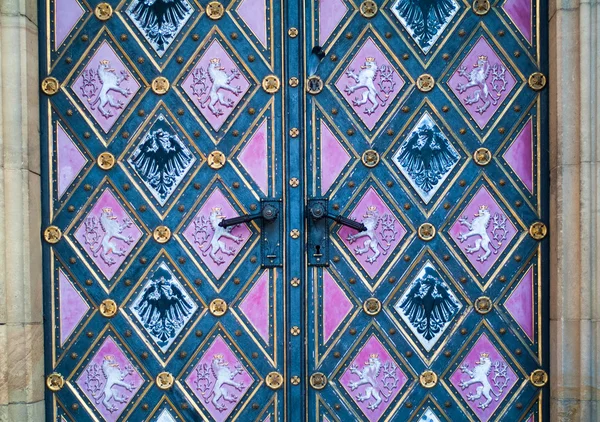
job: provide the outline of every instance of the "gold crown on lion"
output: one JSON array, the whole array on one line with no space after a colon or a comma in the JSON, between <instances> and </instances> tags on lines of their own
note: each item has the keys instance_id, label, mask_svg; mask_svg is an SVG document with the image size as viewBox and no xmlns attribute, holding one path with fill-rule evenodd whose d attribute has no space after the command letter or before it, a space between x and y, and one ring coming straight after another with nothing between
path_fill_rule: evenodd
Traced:
<instances>
[{"instance_id":1,"label":"gold crown on lion","mask_svg":"<svg viewBox=\"0 0 600 422\"><path fill-rule=\"evenodd\" d=\"M366 57L365 61L368 62L375 62L375 58L373 57Z\"/></svg>"},{"instance_id":2,"label":"gold crown on lion","mask_svg":"<svg viewBox=\"0 0 600 422\"><path fill-rule=\"evenodd\" d=\"M220 207L214 207L210 210L215 212L219 212L223 209Z\"/></svg>"},{"instance_id":3,"label":"gold crown on lion","mask_svg":"<svg viewBox=\"0 0 600 422\"><path fill-rule=\"evenodd\" d=\"M480 358L489 358L489 354L484 352L480 353Z\"/></svg>"},{"instance_id":4,"label":"gold crown on lion","mask_svg":"<svg viewBox=\"0 0 600 422\"><path fill-rule=\"evenodd\" d=\"M114 360L114 356L112 355L105 355L103 359L106 361L112 361Z\"/></svg>"},{"instance_id":5,"label":"gold crown on lion","mask_svg":"<svg viewBox=\"0 0 600 422\"><path fill-rule=\"evenodd\" d=\"M100 59L100 64L104 65L108 65L110 63L109 60L105 59L101 60Z\"/></svg>"},{"instance_id":6,"label":"gold crown on lion","mask_svg":"<svg viewBox=\"0 0 600 422\"><path fill-rule=\"evenodd\" d=\"M102 209L103 212L108 214L112 213L112 208L110 207L106 207Z\"/></svg>"},{"instance_id":7,"label":"gold crown on lion","mask_svg":"<svg viewBox=\"0 0 600 422\"><path fill-rule=\"evenodd\" d=\"M486 205L482 205L478 208L481 210L488 210L488 206Z\"/></svg>"},{"instance_id":8,"label":"gold crown on lion","mask_svg":"<svg viewBox=\"0 0 600 422\"><path fill-rule=\"evenodd\" d=\"M371 205L367 207L367 211L371 211L372 212L377 211L377 207L373 205Z\"/></svg>"},{"instance_id":9,"label":"gold crown on lion","mask_svg":"<svg viewBox=\"0 0 600 422\"><path fill-rule=\"evenodd\" d=\"M379 355L376 353L372 353L374 354L370 354L369 358L374 359L379 358Z\"/></svg>"},{"instance_id":10,"label":"gold crown on lion","mask_svg":"<svg viewBox=\"0 0 600 422\"><path fill-rule=\"evenodd\" d=\"M484 55L480 55L482 56L478 56L478 60L487 61L488 59L488 57Z\"/></svg>"},{"instance_id":11,"label":"gold crown on lion","mask_svg":"<svg viewBox=\"0 0 600 422\"><path fill-rule=\"evenodd\" d=\"M215 354L213 357L216 359L222 360L224 356L222 355L224 354Z\"/></svg>"},{"instance_id":12,"label":"gold crown on lion","mask_svg":"<svg viewBox=\"0 0 600 422\"><path fill-rule=\"evenodd\" d=\"M211 60L210 58L210 63L220 63L220 59L218 58L212 58Z\"/></svg>"}]
</instances>

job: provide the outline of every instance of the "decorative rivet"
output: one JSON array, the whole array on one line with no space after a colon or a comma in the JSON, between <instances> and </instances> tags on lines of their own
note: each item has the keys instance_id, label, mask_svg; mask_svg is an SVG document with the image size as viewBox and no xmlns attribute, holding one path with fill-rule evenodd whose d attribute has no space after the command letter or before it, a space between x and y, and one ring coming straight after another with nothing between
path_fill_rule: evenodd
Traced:
<instances>
[{"instance_id":1,"label":"decorative rivet","mask_svg":"<svg viewBox=\"0 0 600 422\"><path fill-rule=\"evenodd\" d=\"M174 382L174 377L171 373L167 372L160 372L156 377L156 384L159 389L163 390L167 390L171 388L173 386Z\"/></svg>"},{"instance_id":2,"label":"decorative rivet","mask_svg":"<svg viewBox=\"0 0 600 422\"><path fill-rule=\"evenodd\" d=\"M489 0L474 0L472 7L474 13L480 16L486 15L489 11L491 6Z\"/></svg>"},{"instance_id":3,"label":"decorative rivet","mask_svg":"<svg viewBox=\"0 0 600 422\"><path fill-rule=\"evenodd\" d=\"M396 281L396 277L392 276L388 278L388 282L391 284L395 283Z\"/></svg>"},{"instance_id":4,"label":"decorative rivet","mask_svg":"<svg viewBox=\"0 0 600 422\"><path fill-rule=\"evenodd\" d=\"M74 360L78 358L80 356L75 352L74 352L70 354L71 359L75 359Z\"/></svg>"},{"instance_id":5,"label":"decorative rivet","mask_svg":"<svg viewBox=\"0 0 600 422\"><path fill-rule=\"evenodd\" d=\"M299 186L300 182L299 179L294 177L289 180L289 185L294 188Z\"/></svg>"},{"instance_id":6,"label":"decorative rivet","mask_svg":"<svg viewBox=\"0 0 600 422\"><path fill-rule=\"evenodd\" d=\"M269 373L268 373L265 378L265 384L270 388L273 390L279 389L283 384L283 376L279 373L274 371Z\"/></svg>"},{"instance_id":7,"label":"decorative rivet","mask_svg":"<svg viewBox=\"0 0 600 422\"><path fill-rule=\"evenodd\" d=\"M211 1L206 7L206 13L209 18L213 20L217 20L221 18L224 14L225 10L223 6L220 2L216 1Z\"/></svg>"},{"instance_id":8,"label":"decorative rivet","mask_svg":"<svg viewBox=\"0 0 600 422\"><path fill-rule=\"evenodd\" d=\"M433 77L429 74L421 74L417 79L416 84L419 91L423 92L427 92L431 91L434 87L435 85L435 81Z\"/></svg>"},{"instance_id":9,"label":"decorative rivet","mask_svg":"<svg viewBox=\"0 0 600 422\"><path fill-rule=\"evenodd\" d=\"M255 359L258 358L259 354L256 352L252 352L251 357Z\"/></svg>"},{"instance_id":10,"label":"decorative rivet","mask_svg":"<svg viewBox=\"0 0 600 422\"><path fill-rule=\"evenodd\" d=\"M268 75L263 78L262 85L262 87L264 91L270 94L274 94L275 93L279 90L280 86L280 79L275 75Z\"/></svg>"},{"instance_id":11,"label":"decorative rivet","mask_svg":"<svg viewBox=\"0 0 600 422\"><path fill-rule=\"evenodd\" d=\"M452 405L453 404L449 401L445 401L444 404L444 405L446 408L450 408Z\"/></svg>"},{"instance_id":12,"label":"decorative rivet","mask_svg":"<svg viewBox=\"0 0 600 422\"><path fill-rule=\"evenodd\" d=\"M547 234L547 227L544 223L540 222L535 222L530 226L529 231L529 233L532 238L536 240L541 240L545 238Z\"/></svg>"},{"instance_id":13,"label":"decorative rivet","mask_svg":"<svg viewBox=\"0 0 600 422\"><path fill-rule=\"evenodd\" d=\"M507 279L506 276L503 275L499 277L499 281L502 282L506 282Z\"/></svg>"},{"instance_id":14,"label":"decorative rivet","mask_svg":"<svg viewBox=\"0 0 600 422\"><path fill-rule=\"evenodd\" d=\"M294 385L299 385L301 380L299 376L292 376L290 380L291 384Z\"/></svg>"},{"instance_id":15,"label":"decorative rivet","mask_svg":"<svg viewBox=\"0 0 600 422\"><path fill-rule=\"evenodd\" d=\"M340 257L336 255L334 255L332 259L334 263L335 262L336 263L340 261Z\"/></svg>"},{"instance_id":16,"label":"decorative rivet","mask_svg":"<svg viewBox=\"0 0 600 422\"><path fill-rule=\"evenodd\" d=\"M87 34L83 34L81 37L81 39L83 42L87 42L89 40L89 36Z\"/></svg>"},{"instance_id":17,"label":"decorative rivet","mask_svg":"<svg viewBox=\"0 0 600 422\"><path fill-rule=\"evenodd\" d=\"M198 41L200 37L199 34L193 34L192 36L192 40L194 41Z\"/></svg>"},{"instance_id":18,"label":"decorative rivet","mask_svg":"<svg viewBox=\"0 0 600 422\"><path fill-rule=\"evenodd\" d=\"M62 232L59 227L52 225L46 228L43 235L46 242L50 244L55 244L59 242L62 237Z\"/></svg>"},{"instance_id":19,"label":"decorative rivet","mask_svg":"<svg viewBox=\"0 0 600 422\"><path fill-rule=\"evenodd\" d=\"M365 151L362 155L362 162L366 167L371 168L375 167L380 161L380 157L377 151L373 150L374 149L370 149Z\"/></svg>"},{"instance_id":20,"label":"decorative rivet","mask_svg":"<svg viewBox=\"0 0 600 422\"><path fill-rule=\"evenodd\" d=\"M393 34L390 32L386 32L385 35L386 38L388 39L392 38Z\"/></svg>"},{"instance_id":21,"label":"decorative rivet","mask_svg":"<svg viewBox=\"0 0 600 422\"><path fill-rule=\"evenodd\" d=\"M189 404L184 402L185 403L183 403L180 405L181 409L185 410L189 409Z\"/></svg>"},{"instance_id":22,"label":"decorative rivet","mask_svg":"<svg viewBox=\"0 0 600 422\"><path fill-rule=\"evenodd\" d=\"M518 349L515 349L515 354L519 355L519 357L522 353L522 350L520 348L516 348Z\"/></svg>"},{"instance_id":23,"label":"decorative rivet","mask_svg":"<svg viewBox=\"0 0 600 422\"><path fill-rule=\"evenodd\" d=\"M170 85L168 79L162 76L158 76L152 81L151 88L154 93L158 95L162 95L166 93L169 89Z\"/></svg>"},{"instance_id":24,"label":"decorative rivet","mask_svg":"<svg viewBox=\"0 0 600 422\"><path fill-rule=\"evenodd\" d=\"M236 32L233 32L230 34L230 38L234 40L238 39L238 34Z\"/></svg>"},{"instance_id":25,"label":"decorative rivet","mask_svg":"<svg viewBox=\"0 0 600 422\"><path fill-rule=\"evenodd\" d=\"M499 333L502 335L506 334L507 331L506 328L503 327L499 329Z\"/></svg>"},{"instance_id":26,"label":"decorative rivet","mask_svg":"<svg viewBox=\"0 0 600 422\"><path fill-rule=\"evenodd\" d=\"M516 50L518 51L514 51L513 55L517 58L519 58L521 54L520 51Z\"/></svg>"},{"instance_id":27,"label":"decorative rivet","mask_svg":"<svg viewBox=\"0 0 600 422\"><path fill-rule=\"evenodd\" d=\"M436 231L435 227L430 223L424 223L419 226L418 231L418 236L421 240L428 241L432 240L435 237Z\"/></svg>"},{"instance_id":28,"label":"decorative rivet","mask_svg":"<svg viewBox=\"0 0 600 422\"><path fill-rule=\"evenodd\" d=\"M108 152L102 152L97 158L97 163L99 167L103 170L109 170L113 168L115 164L116 161L114 155Z\"/></svg>"},{"instance_id":29,"label":"decorative rivet","mask_svg":"<svg viewBox=\"0 0 600 422\"><path fill-rule=\"evenodd\" d=\"M292 27L288 29L288 35L292 38L293 38L297 37L299 32L297 28L293 27Z\"/></svg>"},{"instance_id":30,"label":"decorative rivet","mask_svg":"<svg viewBox=\"0 0 600 422\"><path fill-rule=\"evenodd\" d=\"M392 188L394 184L393 181L389 180L387 181L386 182L386 186L391 188L391 186Z\"/></svg>"},{"instance_id":31,"label":"decorative rivet","mask_svg":"<svg viewBox=\"0 0 600 422\"><path fill-rule=\"evenodd\" d=\"M256 109L252 107L248 108L248 114L250 115L254 115L256 113Z\"/></svg>"},{"instance_id":32,"label":"decorative rivet","mask_svg":"<svg viewBox=\"0 0 600 422\"><path fill-rule=\"evenodd\" d=\"M125 337L131 337L132 333L132 331L130 330L126 330L125 333Z\"/></svg>"},{"instance_id":33,"label":"decorative rivet","mask_svg":"<svg viewBox=\"0 0 600 422\"><path fill-rule=\"evenodd\" d=\"M410 409L411 407L412 409L413 405L411 402L406 402L405 405L405 407Z\"/></svg>"},{"instance_id":34,"label":"decorative rivet","mask_svg":"<svg viewBox=\"0 0 600 422\"><path fill-rule=\"evenodd\" d=\"M112 14L113 14L113 10L110 4L103 2L97 5L95 9L94 13L97 19L101 21L105 21L111 18Z\"/></svg>"},{"instance_id":35,"label":"decorative rivet","mask_svg":"<svg viewBox=\"0 0 600 422\"><path fill-rule=\"evenodd\" d=\"M350 40L351 38L352 40L353 36L352 32L347 32L345 35L346 39Z\"/></svg>"},{"instance_id":36,"label":"decorative rivet","mask_svg":"<svg viewBox=\"0 0 600 422\"><path fill-rule=\"evenodd\" d=\"M466 181L464 180L460 180L459 182L459 186L464 187L466 185Z\"/></svg>"},{"instance_id":37,"label":"decorative rivet","mask_svg":"<svg viewBox=\"0 0 600 422\"><path fill-rule=\"evenodd\" d=\"M145 212L147 209L146 205L140 205L139 207L139 211L141 212Z\"/></svg>"},{"instance_id":38,"label":"decorative rivet","mask_svg":"<svg viewBox=\"0 0 600 422\"><path fill-rule=\"evenodd\" d=\"M429 389L433 388L437 384L438 378L437 374L431 370L427 370L420 374L419 379L421 386L425 388Z\"/></svg>"},{"instance_id":39,"label":"decorative rivet","mask_svg":"<svg viewBox=\"0 0 600 422\"><path fill-rule=\"evenodd\" d=\"M291 77L288 82L291 87L297 87L299 84L299 79L296 77Z\"/></svg>"},{"instance_id":40,"label":"decorative rivet","mask_svg":"<svg viewBox=\"0 0 600 422\"><path fill-rule=\"evenodd\" d=\"M185 210L185 206L183 205L179 205L178 207L178 211L180 212L184 212Z\"/></svg>"},{"instance_id":41,"label":"decorative rivet","mask_svg":"<svg viewBox=\"0 0 600 422\"><path fill-rule=\"evenodd\" d=\"M444 356L447 358L451 357L452 353L448 350L447 349L444 353Z\"/></svg>"},{"instance_id":42,"label":"decorative rivet","mask_svg":"<svg viewBox=\"0 0 600 422\"><path fill-rule=\"evenodd\" d=\"M394 328L390 328L388 331L390 335L395 335L396 333L396 329Z\"/></svg>"},{"instance_id":43,"label":"decorative rivet","mask_svg":"<svg viewBox=\"0 0 600 422\"><path fill-rule=\"evenodd\" d=\"M296 287L298 287L300 284L300 279L296 277L294 277L290 282L291 286Z\"/></svg>"},{"instance_id":44,"label":"decorative rivet","mask_svg":"<svg viewBox=\"0 0 600 422\"><path fill-rule=\"evenodd\" d=\"M221 168L225 165L226 161L226 159L225 154L224 154L220 151L213 151L208 155L207 160L209 167L216 170Z\"/></svg>"},{"instance_id":45,"label":"decorative rivet","mask_svg":"<svg viewBox=\"0 0 600 422\"><path fill-rule=\"evenodd\" d=\"M485 296L481 296L475 300L474 305L475 311L480 314L484 315L488 313L492 310L493 304L492 300L489 297Z\"/></svg>"},{"instance_id":46,"label":"decorative rivet","mask_svg":"<svg viewBox=\"0 0 600 422\"><path fill-rule=\"evenodd\" d=\"M506 182L504 179L500 179L499 181L499 185L501 186L505 186Z\"/></svg>"},{"instance_id":47,"label":"decorative rivet","mask_svg":"<svg viewBox=\"0 0 600 422\"><path fill-rule=\"evenodd\" d=\"M515 112L519 112L521 111L521 107L519 105L515 105L513 108L513 109Z\"/></svg>"},{"instance_id":48,"label":"decorative rivet","mask_svg":"<svg viewBox=\"0 0 600 422\"><path fill-rule=\"evenodd\" d=\"M338 110L338 109L334 107L334 108L331 109L331 114L336 115L337 115L339 111Z\"/></svg>"},{"instance_id":49,"label":"decorative rivet","mask_svg":"<svg viewBox=\"0 0 600 422\"><path fill-rule=\"evenodd\" d=\"M240 337L242 335L242 331L238 329L239 330L235 330L234 334L236 335L234 336Z\"/></svg>"},{"instance_id":50,"label":"decorative rivet","mask_svg":"<svg viewBox=\"0 0 600 422\"><path fill-rule=\"evenodd\" d=\"M149 409L149 405L147 403L143 403L145 404L141 404L143 405L141 406L143 410L147 411Z\"/></svg>"},{"instance_id":51,"label":"decorative rivet","mask_svg":"<svg viewBox=\"0 0 600 422\"><path fill-rule=\"evenodd\" d=\"M145 61L146 60L142 57L138 57L137 61L138 61L139 64L143 64Z\"/></svg>"},{"instance_id":52,"label":"decorative rivet","mask_svg":"<svg viewBox=\"0 0 600 422\"><path fill-rule=\"evenodd\" d=\"M350 128L351 129L347 129L346 133L348 134L346 135L353 136L355 133L354 129Z\"/></svg>"},{"instance_id":53,"label":"decorative rivet","mask_svg":"<svg viewBox=\"0 0 600 422\"><path fill-rule=\"evenodd\" d=\"M355 186L355 182L353 181L349 181L348 183L348 187L350 188L354 188Z\"/></svg>"},{"instance_id":54,"label":"decorative rivet","mask_svg":"<svg viewBox=\"0 0 600 422\"><path fill-rule=\"evenodd\" d=\"M390 128L390 130L389 128L386 132L388 136L393 136L395 134L394 130Z\"/></svg>"},{"instance_id":55,"label":"decorative rivet","mask_svg":"<svg viewBox=\"0 0 600 422\"><path fill-rule=\"evenodd\" d=\"M404 209L406 210L410 210L411 206L410 203L405 203L403 206Z\"/></svg>"},{"instance_id":56,"label":"decorative rivet","mask_svg":"<svg viewBox=\"0 0 600 422\"><path fill-rule=\"evenodd\" d=\"M381 302L376 298L368 298L363 304L363 309L366 314L372 316L378 315L382 308Z\"/></svg>"},{"instance_id":57,"label":"decorative rivet","mask_svg":"<svg viewBox=\"0 0 600 422\"><path fill-rule=\"evenodd\" d=\"M254 62L255 60L255 56L253 55L248 55L248 61L250 62Z\"/></svg>"},{"instance_id":58,"label":"decorative rivet","mask_svg":"<svg viewBox=\"0 0 600 422\"><path fill-rule=\"evenodd\" d=\"M319 76L315 75L309 76L306 82L306 89L308 93L312 95L316 95L318 94L323 90L324 84L322 80Z\"/></svg>"},{"instance_id":59,"label":"decorative rivet","mask_svg":"<svg viewBox=\"0 0 600 422\"><path fill-rule=\"evenodd\" d=\"M402 59L404 60L408 60L410 58L409 54L405 53L402 55Z\"/></svg>"},{"instance_id":60,"label":"decorative rivet","mask_svg":"<svg viewBox=\"0 0 600 422\"><path fill-rule=\"evenodd\" d=\"M52 77L47 77L42 80L41 84L41 88L43 93L50 96L56 94L58 91L60 87L60 83L59 82L56 78Z\"/></svg>"},{"instance_id":61,"label":"decorative rivet","mask_svg":"<svg viewBox=\"0 0 600 422\"><path fill-rule=\"evenodd\" d=\"M46 385L50 391L55 392L60 391L63 387L65 383L64 378L61 374L57 373L52 373L47 377L46 381Z\"/></svg>"},{"instance_id":62,"label":"decorative rivet","mask_svg":"<svg viewBox=\"0 0 600 422\"><path fill-rule=\"evenodd\" d=\"M349 334L354 335L358 332L357 331L355 328L351 328L350 327Z\"/></svg>"},{"instance_id":63,"label":"decorative rivet","mask_svg":"<svg viewBox=\"0 0 600 422\"><path fill-rule=\"evenodd\" d=\"M118 309L118 307L115 301L111 299L104 299L100 304L99 309L100 313L103 317L110 318L114 317L117 313Z\"/></svg>"},{"instance_id":64,"label":"decorative rivet","mask_svg":"<svg viewBox=\"0 0 600 422\"><path fill-rule=\"evenodd\" d=\"M227 303L222 299L219 298L212 300L210 304L209 305L209 309L210 313L214 316L218 316L219 317L225 314L228 308L228 307Z\"/></svg>"},{"instance_id":65,"label":"decorative rivet","mask_svg":"<svg viewBox=\"0 0 600 422\"><path fill-rule=\"evenodd\" d=\"M332 54L330 55L330 59L332 62L336 62L338 60L338 56L336 54Z\"/></svg>"},{"instance_id":66,"label":"decorative rivet","mask_svg":"<svg viewBox=\"0 0 600 422\"><path fill-rule=\"evenodd\" d=\"M162 225L157 227L156 227L153 233L153 237L156 242L160 244L163 244L167 242L171 237L171 230L166 226Z\"/></svg>"},{"instance_id":67,"label":"decorative rivet","mask_svg":"<svg viewBox=\"0 0 600 422\"><path fill-rule=\"evenodd\" d=\"M462 335L466 335L468 332L466 328L461 328L460 330L460 334Z\"/></svg>"},{"instance_id":68,"label":"decorative rivet","mask_svg":"<svg viewBox=\"0 0 600 422\"><path fill-rule=\"evenodd\" d=\"M361 3L359 10L362 16L366 18L371 18L375 16L378 10L378 6L377 5L374 1L370 0L366 0Z\"/></svg>"},{"instance_id":69,"label":"decorative rivet","mask_svg":"<svg viewBox=\"0 0 600 422\"><path fill-rule=\"evenodd\" d=\"M446 61L449 60L450 56L448 53L444 53L442 56L442 59Z\"/></svg>"},{"instance_id":70,"label":"decorative rivet","mask_svg":"<svg viewBox=\"0 0 600 422\"><path fill-rule=\"evenodd\" d=\"M184 62L184 58L182 56L178 56L176 59L176 61L178 64L182 64Z\"/></svg>"},{"instance_id":71,"label":"decorative rivet","mask_svg":"<svg viewBox=\"0 0 600 422\"><path fill-rule=\"evenodd\" d=\"M292 138L294 138L298 137L300 132L298 128L293 127L293 128L290 129L289 134Z\"/></svg>"},{"instance_id":72,"label":"decorative rivet","mask_svg":"<svg viewBox=\"0 0 600 422\"><path fill-rule=\"evenodd\" d=\"M71 64L72 63L72 59L71 57L67 57L66 59L65 57L65 61L67 64Z\"/></svg>"},{"instance_id":73,"label":"decorative rivet","mask_svg":"<svg viewBox=\"0 0 600 422\"><path fill-rule=\"evenodd\" d=\"M333 355L334 357L339 359L341 357L341 353L338 351L334 352Z\"/></svg>"},{"instance_id":74,"label":"decorative rivet","mask_svg":"<svg viewBox=\"0 0 600 422\"><path fill-rule=\"evenodd\" d=\"M506 130L504 127L500 127L499 126L498 131L500 134L504 134Z\"/></svg>"},{"instance_id":75,"label":"decorative rivet","mask_svg":"<svg viewBox=\"0 0 600 422\"><path fill-rule=\"evenodd\" d=\"M443 206L444 209L447 210L452 206L448 203L444 203Z\"/></svg>"},{"instance_id":76,"label":"decorative rivet","mask_svg":"<svg viewBox=\"0 0 600 422\"><path fill-rule=\"evenodd\" d=\"M313 389L317 390L321 390L326 386L327 382L327 378L324 373L318 372L314 372L310 377L310 384Z\"/></svg>"},{"instance_id":77,"label":"decorative rivet","mask_svg":"<svg viewBox=\"0 0 600 422\"><path fill-rule=\"evenodd\" d=\"M459 133L463 135L467 133L465 132L467 132L465 128L460 128L459 131Z\"/></svg>"},{"instance_id":78,"label":"decorative rivet","mask_svg":"<svg viewBox=\"0 0 600 422\"><path fill-rule=\"evenodd\" d=\"M70 259L69 257L69 263L74 264L78 263L77 262L77 259L75 257L71 257Z\"/></svg>"},{"instance_id":79,"label":"decorative rivet","mask_svg":"<svg viewBox=\"0 0 600 422\"><path fill-rule=\"evenodd\" d=\"M291 327L290 333L294 336L298 336L300 333L300 328L298 326L295 326Z\"/></svg>"},{"instance_id":80,"label":"decorative rivet","mask_svg":"<svg viewBox=\"0 0 600 422\"><path fill-rule=\"evenodd\" d=\"M290 236L294 239L298 239L300 235L300 231L298 229L294 229L290 231Z\"/></svg>"},{"instance_id":81,"label":"decorative rivet","mask_svg":"<svg viewBox=\"0 0 600 422\"><path fill-rule=\"evenodd\" d=\"M536 369L530 374L529 379L532 384L536 387L542 387L546 385L548 381L548 375L544 370L540 369Z\"/></svg>"},{"instance_id":82,"label":"decorative rivet","mask_svg":"<svg viewBox=\"0 0 600 422\"><path fill-rule=\"evenodd\" d=\"M504 30L501 30L497 31L498 36L502 37L503 36L505 35L505 31Z\"/></svg>"},{"instance_id":83,"label":"decorative rivet","mask_svg":"<svg viewBox=\"0 0 600 422\"><path fill-rule=\"evenodd\" d=\"M256 256L252 256L251 258L250 256L250 261L251 263L255 263L257 262L257 258Z\"/></svg>"},{"instance_id":84,"label":"decorative rivet","mask_svg":"<svg viewBox=\"0 0 600 422\"><path fill-rule=\"evenodd\" d=\"M250 206L250 210L255 211L257 209L257 205L255 204L251 204Z\"/></svg>"},{"instance_id":85,"label":"decorative rivet","mask_svg":"<svg viewBox=\"0 0 600 422\"><path fill-rule=\"evenodd\" d=\"M528 84L530 88L536 91L539 91L543 89L546 85L547 81L546 77L543 73L539 72L534 72L529 76L528 80Z\"/></svg>"},{"instance_id":86,"label":"decorative rivet","mask_svg":"<svg viewBox=\"0 0 600 422\"><path fill-rule=\"evenodd\" d=\"M348 282L351 284L355 284L356 282L356 278L352 277L350 278L349 278Z\"/></svg>"},{"instance_id":87,"label":"decorative rivet","mask_svg":"<svg viewBox=\"0 0 600 422\"><path fill-rule=\"evenodd\" d=\"M480 166L484 166L490 163L492 159L492 154L490 150L482 147L483 148L478 148L473 154L473 158L476 164Z\"/></svg>"},{"instance_id":88,"label":"decorative rivet","mask_svg":"<svg viewBox=\"0 0 600 422\"><path fill-rule=\"evenodd\" d=\"M201 330L196 330L195 332L195 336L198 337L202 337L203 333Z\"/></svg>"},{"instance_id":89,"label":"decorative rivet","mask_svg":"<svg viewBox=\"0 0 600 422\"><path fill-rule=\"evenodd\" d=\"M71 405L71 409L74 411L77 411L79 409L79 405L78 403L74 403Z\"/></svg>"},{"instance_id":90,"label":"decorative rivet","mask_svg":"<svg viewBox=\"0 0 600 422\"><path fill-rule=\"evenodd\" d=\"M402 112L407 113L410 111L410 107L406 106L404 106L401 108Z\"/></svg>"},{"instance_id":91,"label":"decorative rivet","mask_svg":"<svg viewBox=\"0 0 600 422\"><path fill-rule=\"evenodd\" d=\"M449 111L449 107L445 105L445 106L442 107L442 111L444 112L448 112Z\"/></svg>"}]
</instances>

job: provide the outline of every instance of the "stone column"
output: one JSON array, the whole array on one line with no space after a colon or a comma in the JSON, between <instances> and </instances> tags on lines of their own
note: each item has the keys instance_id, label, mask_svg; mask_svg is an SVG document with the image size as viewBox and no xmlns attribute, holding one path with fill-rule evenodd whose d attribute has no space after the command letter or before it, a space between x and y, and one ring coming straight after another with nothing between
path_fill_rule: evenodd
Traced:
<instances>
[{"instance_id":1,"label":"stone column","mask_svg":"<svg viewBox=\"0 0 600 422\"><path fill-rule=\"evenodd\" d=\"M600 154L599 150L600 108L599 54L600 18L597 0L552 0L550 6L550 83L551 215L550 321L551 421L598 421L600 392L600 330L598 324L600 313Z\"/></svg>"},{"instance_id":2,"label":"stone column","mask_svg":"<svg viewBox=\"0 0 600 422\"><path fill-rule=\"evenodd\" d=\"M41 213L39 133L37 4L35 0L0 0L0 94L0 421L44 421L44 388L41 247L40 236Z\"/></svg>"}]
</instances>

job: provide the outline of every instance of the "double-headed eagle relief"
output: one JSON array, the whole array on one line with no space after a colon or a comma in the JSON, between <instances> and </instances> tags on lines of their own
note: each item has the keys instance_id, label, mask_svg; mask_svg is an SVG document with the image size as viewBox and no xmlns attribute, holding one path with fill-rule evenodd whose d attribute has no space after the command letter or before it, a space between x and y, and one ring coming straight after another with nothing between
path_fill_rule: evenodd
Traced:
<instances>
[{"instance_id":1,"label":"double-headed eagle relief","mask_svg":"<svg viewBox=\"0 0 600 422\"><path fill-rule=\"evenodd\" d=\"M99 64L96 70L92 69L82 71L82 84L80 87L82 97L86 98L90 105L92 111L97 107L103 117L107 119L114 116L112 108L116 110L123 109L125 102L119 98L115 98L114 94L119 94L124 97L128 97L132 94L130 89L121 87L122 82L128 80L130 75L126 70L121 70L117 75L116 69L112 68L109 60L104 59L99 61Z\"/></svg>"},{"instance_id":2,"label":"double-headed eagle relief","mask_svg":"<svg viewBox=\"0 0 600 422\"><path fill-rule=\"evenodd\" d=\"M208 105L209 110L217 117L223 115L224 111L220 106L228 108L233 108L236 102L231 98L227 96L227 93L237 96L243 92L241 85L234 86L230 83L241 76L238 68L231 68L229 75L226 71L225 67L223 67L219 58L212 58L206 68L202 67L197 68L191 73L192 79L191 87L193 95L197 97L201 107L204 108Z\"/></svg>"},{"instance_id":3,"label":"double-headed eagle relief","mask_svg":"<svg viewBox=\"0 0 600 422\"><path fill-rule=\"evenodd\" d=\"M463 99L464 103L469 106L474 106L477 113L482 114L492 105L498 105L502 93L507 90L506 68L500 63L496 63L490 64L487 56L481 55L477 57L477 61L470 70L465 66L461 66L458 71L459 75L464 78L468 82L456 84L456 89L461 94L470 89L469 93Z\"/></svg>"},{"instance_id":4,"label":"double-headed eagle relief","mask_svg":"<svg viewBox=\"0 0 600 422\"><path fill-rule=\"evenodd\" d=\"M358 91L362 95L354 98L352 104L357 107L365 105L363 112L368 115L372 115L379 106L384 107L386 104L390 95L394 90L396 83L394 80L394 71L391 67L384 65L378 66L376 59L368 56L357 74L353 68L346 71L346 76L356 82L353 84L348 84L345 89L345 92L350 95Z\"/></svg>"}]
</instances>

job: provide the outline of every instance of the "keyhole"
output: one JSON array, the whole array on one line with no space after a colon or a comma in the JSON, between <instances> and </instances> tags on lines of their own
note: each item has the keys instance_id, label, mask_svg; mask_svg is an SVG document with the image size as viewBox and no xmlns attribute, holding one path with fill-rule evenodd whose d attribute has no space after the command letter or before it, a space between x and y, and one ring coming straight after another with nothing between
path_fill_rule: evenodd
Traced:
<instances>
[{"instance_id":1,"label":"keyhole","mask_svg":"<svg viewBox=\"0 0 600 422\"><path fill-rule=\"evenodd\" d=\"M316 248L316 252L313 256L319 259L321 257L322 257L321 251L321 247L320 245L316 245L315 248Z\"/></svg>"}]
</instances>

